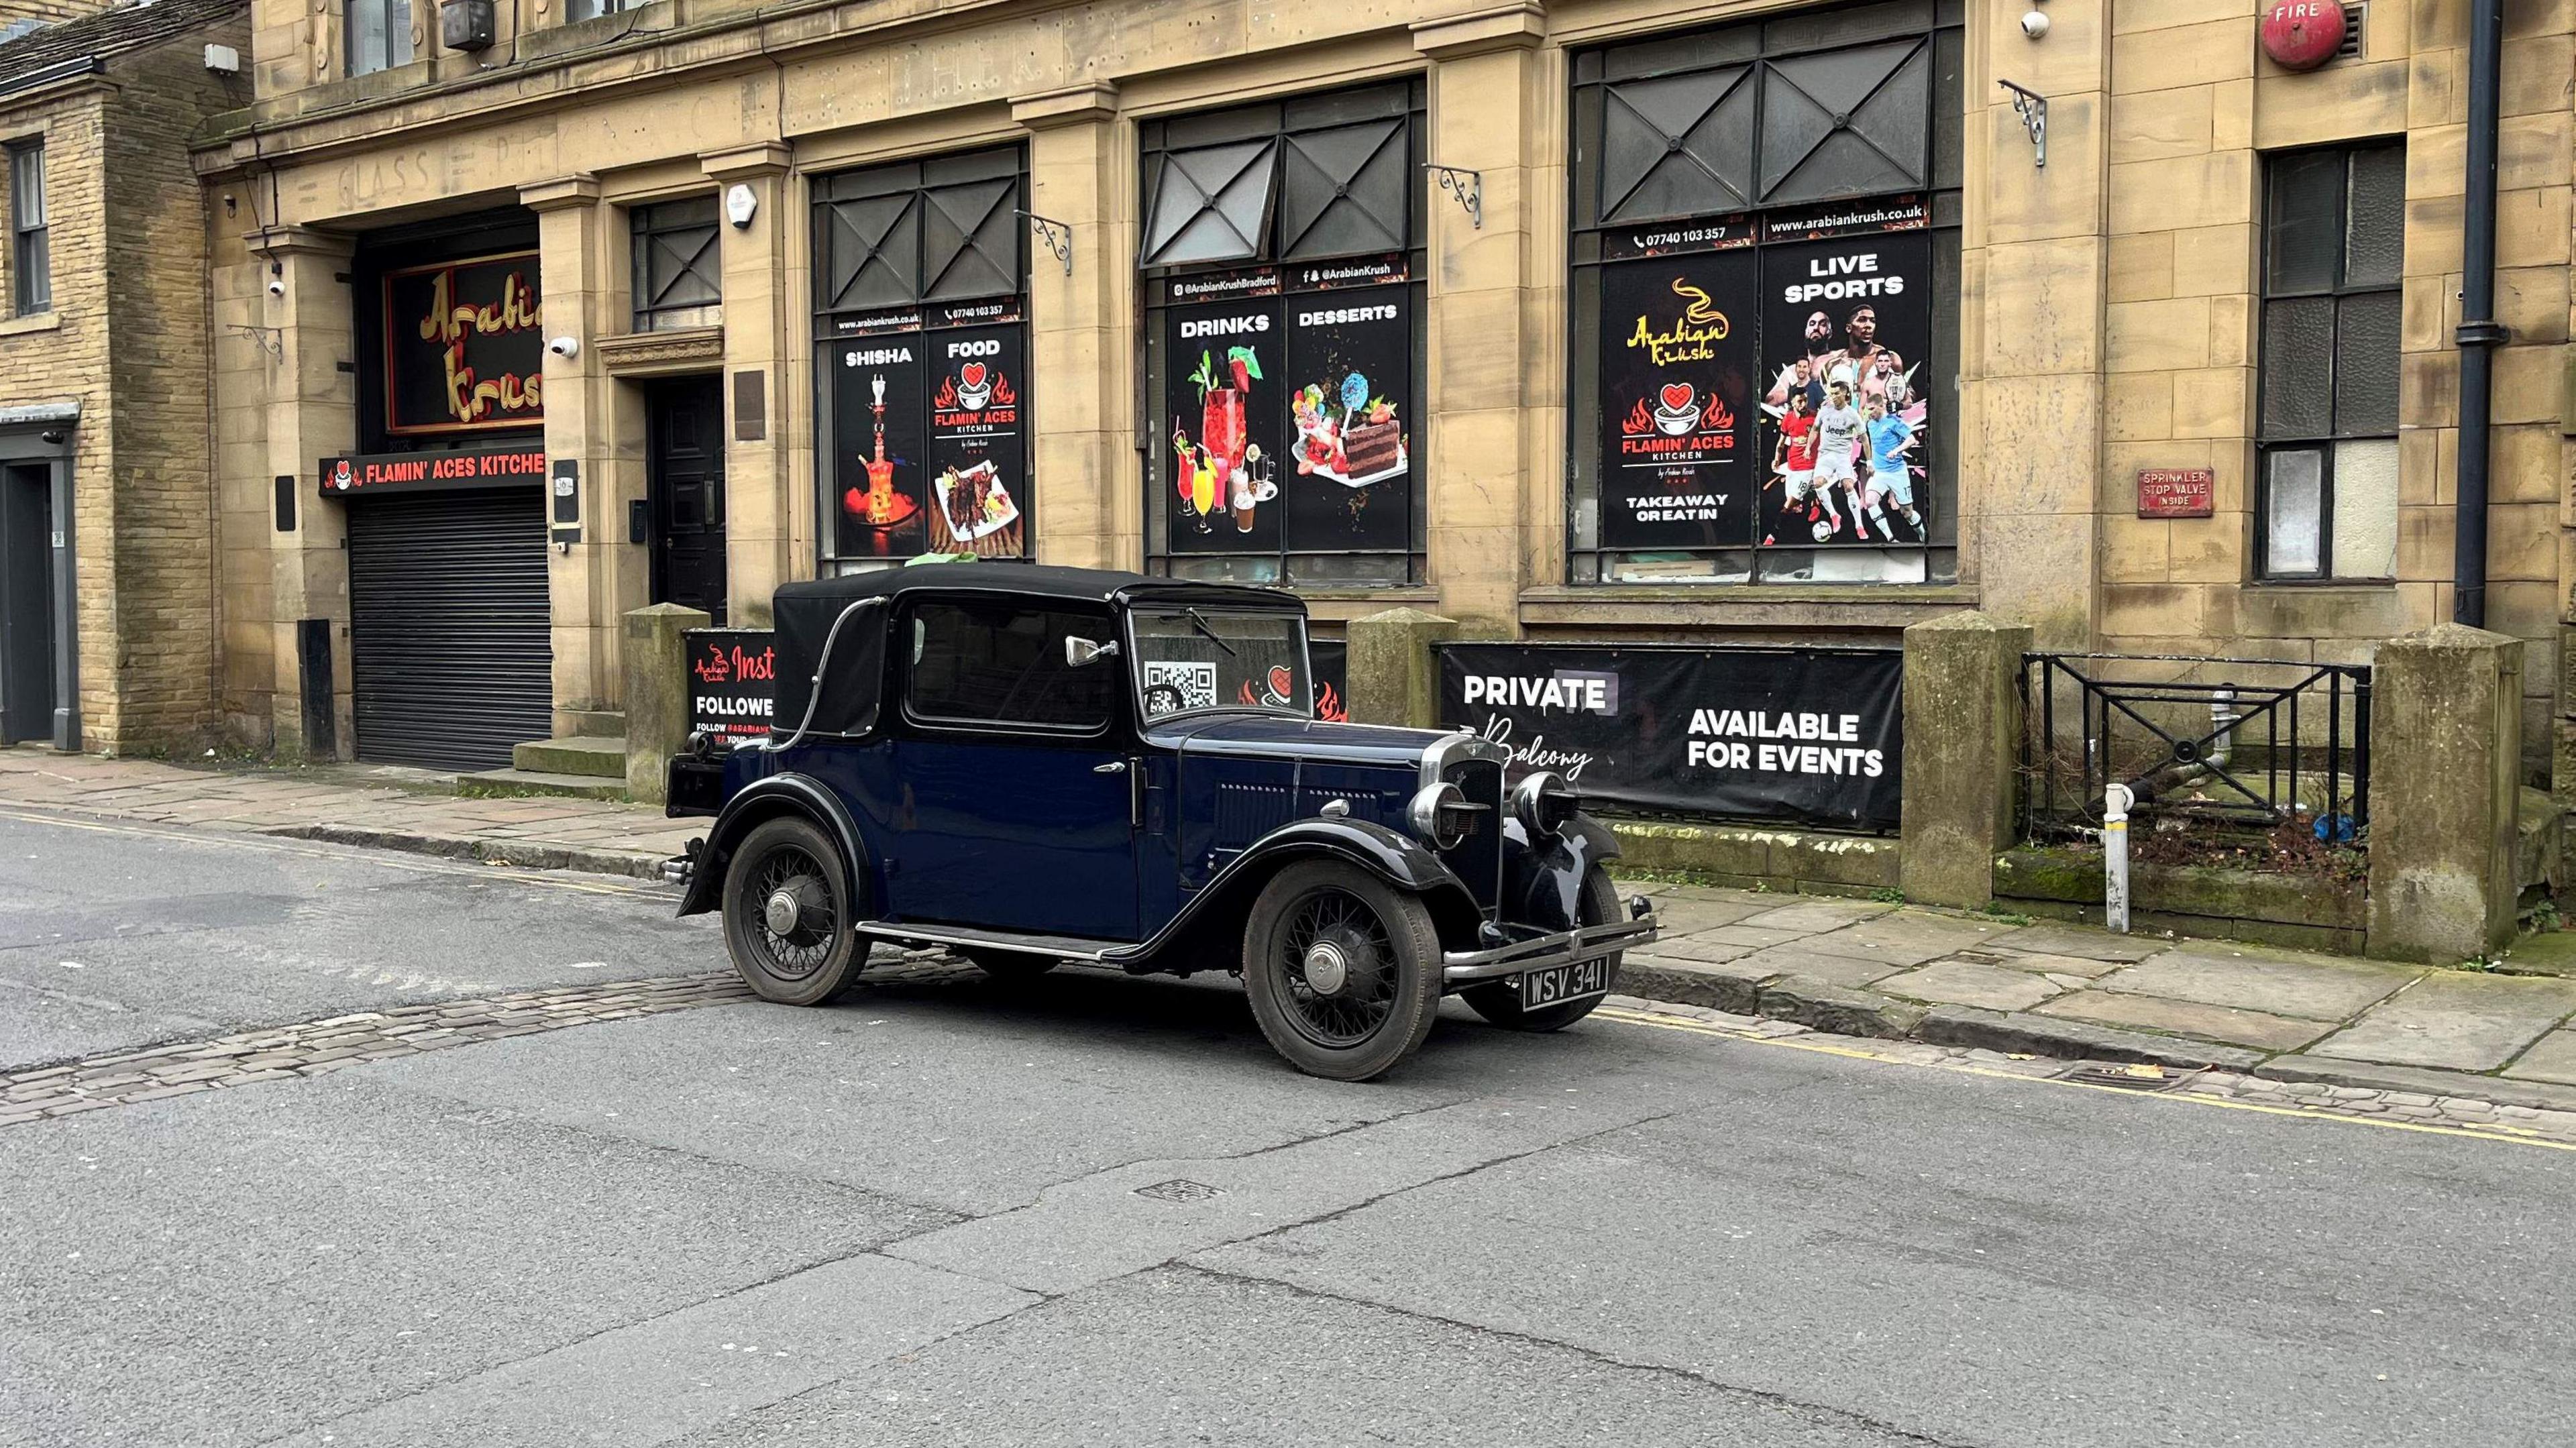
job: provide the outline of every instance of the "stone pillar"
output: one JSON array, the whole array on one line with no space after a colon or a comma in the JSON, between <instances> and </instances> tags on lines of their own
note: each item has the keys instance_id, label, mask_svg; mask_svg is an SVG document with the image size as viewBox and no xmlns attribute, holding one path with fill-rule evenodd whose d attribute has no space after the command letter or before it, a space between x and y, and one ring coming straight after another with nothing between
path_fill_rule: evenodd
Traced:
<instances>
[{"instance_id":1,"label":"stone pillar","mask_svg":"<svg viewBox=\"0 0 2576 1448\"><path fill-rule=\"evenodd\" d=\"M1349 717L1352 721L1424 728L1438 728L1439 674L1435 644L1457 637L1461 627L1456 620L1408 607L1400 607L1353 620L1347 627L1347 671Z\"/></svg>"},{"instance_id":2,"label":"stone pillar","mask_svg":"<svg viewBox=\"0 0 2576 1448\"><path fill-rule=\"evenodd\" d=\"M1066 229L1071 245L1071 273L1034 231L1029 239L1031 324L1033 549L1046 562L1076 566L1137 568L1143 557L1142 507L1130 399L1134 373L1134 144L1117 117L1117 88L1102 81L1013 99L1013 119L1030 131L1030 211Z\"/></svg>"},{"instance_id":3,"label":"stone pillar","mask_svg":"<svg viewBox=\"0 0 2576 1448\"><path fill-rule=\"evenodd\" d=\"M736 227L727 212L719 241L725 330L726 587L729 624L740 627L768 627L773 593L778 585L810 572L811 543L798 544L795 473L789 459L795 443L811 439L805 387L791 387L789 340L804 330L790 325L788 277L789 227L798 223L788 202L789 149L772 141L701 155L701 167L725 192L728 205L735 187L747 188L756 206L748 226Z\"/></svg>"},{"instance_id":4,"label":"stone pillar","mask_svg":"<svg viewBox=\"0 0 2576 1448\"><path fill-rule=\"evenodd\" d=\"M1931 904L1976 908L1992 901L1993 858L2014 842L2020 759L2025 727L2018 676L2034 635L2032 628L1971 611L1909 626L1904 638L1901 890L1909 900Z\"/></svg>"},{"instance_id":5,"label":"stone pillar","mask_svg":"<svg viewBox=\"0 0 2576 1448\"><path fill-rule=\"evenodd\" d=\"M666 798L667 762L684 747L690 730L686 631L710 626L710 614L678 604L657 604L629 611L623 618L623 690L626 703L626 777L629 796L639 803L660 803Z\"/></svg>"},{"instance_id":6,"label":"stone pillar","mask_svg":"<svg viewBox=\"0 0 2576 1448\"><path fill-rule=\"evenodd\" d=\"M266 442L270 475L292 478L298 495L297 528L268 534L273 604L270 623L276 677L270 704L272 740L280 757L312 757L303 725L303 684L298 636L299 620L321 618L331 620L335 757L350 758L355 744L351 699L346 506L318 499L319 459L352 451L356 440L356 375L342 368L356 360L351 290L345 279L352 255L349 237L297 227L278 227L252 233L245 239L260 268L268 358Z\"/></svg>"},{"instance_id":7,"label":"stone pillar","mask_svg":"<svg viewBox=\"0 0 2576 1448\"><path fill-rule=\"evenodd\" d=\"M2502 635L2448 623L2382 644L2375 657L2372 700L2368 952L2374 956L2447 964L2487 954L2512 940L2516 924L2517 882L2515 853L2521 741L2524 643Z\"/></svg>"},{"instance_id":8,"label":"stone pillar","mask_svg":"<svg viewBox=\"0 0 2576 1448\"><path fill-rule=\"evenodd\" d=\"M1435 188L1428 194L1428 367L1420 427L1428 431L1426 484L1428 567L1443 613L1471 623L1478 632L1514 638L1526 556L1520 529L1524 492L1539 467L1542 437L1552 436L1540 413L1554 368L1537 362L1563 352L1547 316L1530 305L1533 254L1554 254L1562 239L1542 245L1536 228L1554 213L1538 203L1537 187L1561 144L1562 100L1546 82L1545 13L1536 3L1514 3L1413 27L1415 48L1430 58L1427 161L1477 173L1482 225L1451 195Z\"/></svg>"},{"instance_id":9,"label":"stone pillar","mask_svg":"<svg viewBox=\"0 0 2576 1448\"><path fill-rule=\"evenodd\" d=\"M619 614L644 600L646 590L645 561L623 543L625 528L618 464L639 458L642 438L621 438L613 422L612 385L593 343L601 336L625 331L624 319L613 315L626 292L615 269L626 263L626 248L607 234L597 178L585 173L522 188L521 202L539 215L540 301L546 338L572 336L582 344L577 356L545 355L544 439L550 468L570 462L579 467L580 541L554 549L549 562L555 734L573 733L572 712L616 708L622 682L618 670ZM554 479L547 479L550 538Z\"/></svg>"}]
</instances>

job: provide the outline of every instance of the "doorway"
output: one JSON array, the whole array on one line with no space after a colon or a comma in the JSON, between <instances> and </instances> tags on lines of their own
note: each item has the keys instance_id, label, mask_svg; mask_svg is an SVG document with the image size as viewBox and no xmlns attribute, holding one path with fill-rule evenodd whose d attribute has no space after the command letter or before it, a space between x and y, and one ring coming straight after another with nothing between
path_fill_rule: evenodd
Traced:
<instances>
[{"instance_id":1,"label":"doorway","mask_svg":"<svg viewBox=\"0 0 2576 1448\"><path fill-rule=\"evenodd\" d=\"M648 440L648 507L651 520L651 600L704 610L718 627L727 624L723 401L719 378L706 375L654 383L646 393Z\"/></svg>"},{"instance_id":2,"label":"doorway","mask_svg":"<svg viewBox=\"0 0 2576 1448\"><path fill-rule=\"evenodd\" d=\"M52 470L50 463L13 463L0 470L0 744L53 739L55 703Z\"/></svg>"}]
</instances>

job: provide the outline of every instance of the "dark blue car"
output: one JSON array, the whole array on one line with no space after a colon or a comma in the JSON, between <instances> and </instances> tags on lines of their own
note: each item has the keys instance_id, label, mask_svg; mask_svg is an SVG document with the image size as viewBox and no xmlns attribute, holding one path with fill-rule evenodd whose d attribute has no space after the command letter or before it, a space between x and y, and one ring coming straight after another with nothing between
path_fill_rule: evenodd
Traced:
<instances>
[{"instance_id":1,"label":"dark blue car","mask_svg":"<svg viewBox=\"0 0 2576 1448\"><path fill-rule=\"evenodd\" d=\"M1337 1079L1369 1079L1402 1062L1425 1038L1442 996L1454 992L1492 1023L1551 1031L1584 1017L1614 984L1621 950L1654 938L1644 901L1623 906L1601 864L1618 848L1556 775L1535 772L1506 790L1506 750L1474 735L1317 721L1303 604L1282 592L1092 570L956 562L786 585L775 594L778 691L771 736L727 751L702 738L670 766L670 813L716 816L688 857L683 915L721 909L733 963L759 995L788 1004L820 1004L855 979L874 940L947 946L999 977L1033 976L1069 959L1147 973L1239 972L1265 1037L1299 1069Z\"/></svg>"}]
</instances>

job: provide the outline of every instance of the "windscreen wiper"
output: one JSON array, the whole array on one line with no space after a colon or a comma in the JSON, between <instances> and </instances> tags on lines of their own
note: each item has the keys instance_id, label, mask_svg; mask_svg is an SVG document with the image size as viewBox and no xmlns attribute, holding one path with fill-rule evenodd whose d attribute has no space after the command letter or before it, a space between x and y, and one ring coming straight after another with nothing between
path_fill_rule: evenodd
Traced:
<instances>
[{"instance_id":1,"label":"windscreen wiper","mask_svg":"<svg viewBox=\"0 0 2576 1448\"><path fill-rule=\"evenodd\" d=\"M1220 636L1196 608L1184 609L1184 614L1196 631L1223 650L1228 656L1237 656L1239 651Z\"/></svg>"}]
</instances>

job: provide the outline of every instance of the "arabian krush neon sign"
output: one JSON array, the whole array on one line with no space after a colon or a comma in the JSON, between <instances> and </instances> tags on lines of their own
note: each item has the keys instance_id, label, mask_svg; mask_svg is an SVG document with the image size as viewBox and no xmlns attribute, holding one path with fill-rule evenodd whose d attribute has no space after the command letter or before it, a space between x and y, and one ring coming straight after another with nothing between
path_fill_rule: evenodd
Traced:
<instances>
[{"instance_id":1,"label":"arabian krush neon sign","mask_svg":"<svg viewBox=\"0 0 2576 1448\"><path fill-rule=\"evenodd\" d=\"M539 307L537 254L532 251L462 260L389 272L384 281L385 432L400 436L465 432L530 426L542 420L543 337Z\"/></svg>"}]
</instances>

